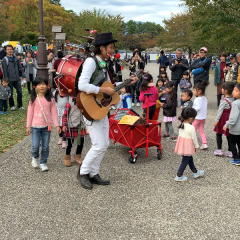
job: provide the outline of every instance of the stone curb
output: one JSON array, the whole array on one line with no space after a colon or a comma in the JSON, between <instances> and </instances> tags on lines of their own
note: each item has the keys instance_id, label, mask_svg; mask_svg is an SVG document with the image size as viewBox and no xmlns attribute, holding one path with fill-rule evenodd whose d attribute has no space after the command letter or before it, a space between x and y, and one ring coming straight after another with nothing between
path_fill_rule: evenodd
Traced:
<instances>
[{"instance_id":1,"label":"stone curb","mask_svg":"<svg viewBox=\"0 0 240 240\"><path fill-rule=\"evenodd\" d=\"M30 141L31 141L31 135L26 137L23 140L16 145L3 155L0 158L0 164L4 162L7 159L15 152L24 145Z\"/></svg>"}]
</instances>

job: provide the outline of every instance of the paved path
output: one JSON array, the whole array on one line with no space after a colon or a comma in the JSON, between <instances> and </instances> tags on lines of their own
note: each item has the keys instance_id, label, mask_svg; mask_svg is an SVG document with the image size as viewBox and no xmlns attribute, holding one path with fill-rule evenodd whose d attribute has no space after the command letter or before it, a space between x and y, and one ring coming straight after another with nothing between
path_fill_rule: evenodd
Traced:
<instances>
[{"instance_id":1,"label":"paved path","mask_svg":"<svg viewBox=\"0 0 240 240\"><path fill-rule=\"evenodd\" d=\"M190 178L188 183L176 183L173 179L179 166L181 158L173 153L175 143L162 140L163 152L163 158L160 162L156 158L156 148L150 148L149 159L145 159L145 150L138 150L139 155L137 163L132 165L128 161L128 149L118 144L114 145L111 143L101 166L100 174L111 180L111 186L95 186L92 191L83 190L76 178L77 166L69 168L64 167L62 159L64 153L57 144L57 133L52 134L50 146L50 156L48 162L49 172L43 173L31 167L30 160L30 138L25 139L18 147L11 150L11 154L3 155L0 159L0 239L89 239L93 240L134 239L150 239L171 240L188 239L192 240L213 239L240 239L240 228L237 223L240 219L239 208L240 191L239 178L239 167L230 166L227 158L213 156L213 152L216 148L215 137L213 130L213 123L217 111L216 102L216 90L213 84L213 78L211 75L211 85L207 88L208 106L208 117L206 126L207 138L209 142L209 151L199 151L194 158L197 167L206 171L205 178L194 180L188 168L185 174ZM156 78L158 69L156 64L148 64L146 69ZM82 154L85 155L91 145L88 137ZM224 138L224 150L227 150L226 142ZM174 124L176 131L178 124Z\"/></svg>"}]
</instances>

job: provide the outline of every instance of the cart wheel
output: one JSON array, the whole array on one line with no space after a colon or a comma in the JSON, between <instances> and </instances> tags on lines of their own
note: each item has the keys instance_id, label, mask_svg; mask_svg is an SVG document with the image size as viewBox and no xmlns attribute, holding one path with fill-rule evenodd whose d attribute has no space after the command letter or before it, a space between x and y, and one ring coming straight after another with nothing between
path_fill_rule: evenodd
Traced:
<instances>
[{"instance_id":1,"label":"cart wheel","mask_svg":"<svg viewBox=\"0 0 240 240\"><path fill-rule=\"evenodd\" d=\"M130 154L129 158L129 162L132 164L136 163L137 159L137 154L135 151L135 158L132 157L132 154Z\"/></svg>"},{"instance_id":2,"label":"cart wheel","mask_svg":"<svg viewBox=\"0 0 240 240\"><path fill-rule=\"evenodd\" d=\"M159 160L163 159L162 158L161 150L159 148L157 151L157 159Z\"/></svg>"}]
</instances>

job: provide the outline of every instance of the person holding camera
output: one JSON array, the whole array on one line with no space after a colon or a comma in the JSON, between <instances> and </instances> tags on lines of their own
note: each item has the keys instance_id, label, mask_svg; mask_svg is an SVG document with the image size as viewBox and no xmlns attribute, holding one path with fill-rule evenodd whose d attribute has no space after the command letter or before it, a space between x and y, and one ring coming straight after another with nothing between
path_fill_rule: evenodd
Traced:
<instances>
[{"instance_id":1,"label":"person holding camera","mask_svg":"<svg viewBox=\"0 0 240 240\"><path fill-rule=\"evenodd\" d=\"M184 71L188 70L189 69L189 65L187 60L182 57L182 48L181 50L180 48L176 50L176 58L172 59L170 62L169 67L171 71L171 81L173 81L176 93L177 96L178 86L182 78Z\"/></svg>"},{"instance_id":2,"label":"person holding camera","mask_svg":"<svg viewBox=\"0 0 240 240\"><path fill-rule=\"evenodd\" d=\"M133 53L132 63L133 67L132 66L130 75L135 74L140 70L144 71L144 64L141 57L141 53L137 48ZM135 103L137 107L140 107L140 102L139 98L140 94L140 89L142 79L139 79L136 83L131 86L132 88L132 106L135 106Z\"/></svg>"}]
</instances>

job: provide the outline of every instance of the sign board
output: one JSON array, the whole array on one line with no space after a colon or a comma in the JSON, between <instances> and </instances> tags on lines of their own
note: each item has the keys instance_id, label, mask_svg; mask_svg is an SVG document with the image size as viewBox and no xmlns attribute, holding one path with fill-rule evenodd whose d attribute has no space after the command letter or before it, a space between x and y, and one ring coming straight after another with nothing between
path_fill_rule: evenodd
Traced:
<instances>
[{"instance_id":1,"label":"sign board","mask_svg":"<svg viewBox=\"0 0 240 240\"><path fill-rule=\"evenodd\" d=\"M120 120L118 124L123 124L132 125L141 117L136 116L126 115L124 116L123 116L121 120Z\"/></svg>"},{"instance_id":2,"label":"sign board","mask_svg":"<svg viewBox=\"0 0 240 240\"><path fill-rule=\"evenodd\" d=\"M61 33L62 31L62 26L52 26L52 32L55 33Z\"/></svg>"}]
</instances>

